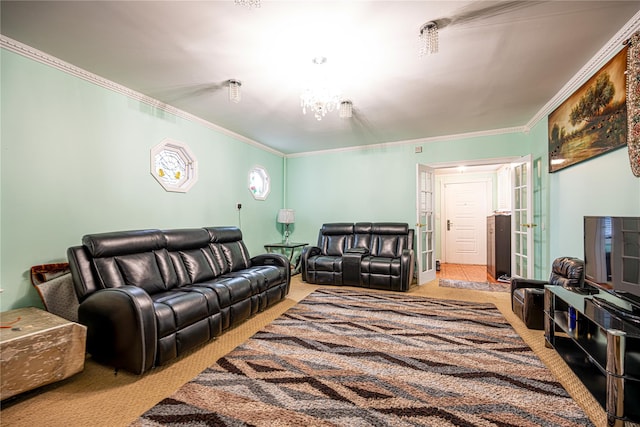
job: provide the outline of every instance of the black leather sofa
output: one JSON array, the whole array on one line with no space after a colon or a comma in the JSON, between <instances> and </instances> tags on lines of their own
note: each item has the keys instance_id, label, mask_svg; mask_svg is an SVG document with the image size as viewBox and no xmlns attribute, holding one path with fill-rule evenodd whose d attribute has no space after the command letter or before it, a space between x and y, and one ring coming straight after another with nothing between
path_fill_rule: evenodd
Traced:
<instances>
[{"instance_id":1,"label":"black leather sofa","mask_svg":"<svg viewBox=\"0 0 640 427\"><path fill-rule=\"evenodd\" d=\"M243 242L241 230L234 227L212 227L195 229L125 231L87 235L82 238L82 245L69 248L67 252L75 289L80 303L78 310L79 322L87 326L87 350L96 361L139 374L170 361L220 335L226 330L285 298L289 291L290 271L288 258L278 254L264 254L251 258Z\"/></svg>"},{"instance_id":2,"label":"black leather sofa","mask_svg":"<svg viewBox=\"0 0 640 427\"><path fill-rule=\"evenodd\" d=\"M407 223L362 223L329 223L322 225L319 233L317 245L305 247L301 255L302 280L309 283L318 284L355 286L396 291L407 291L413 282L414 262L414 230L409 228Z\"/></svg>"}]
</instances>

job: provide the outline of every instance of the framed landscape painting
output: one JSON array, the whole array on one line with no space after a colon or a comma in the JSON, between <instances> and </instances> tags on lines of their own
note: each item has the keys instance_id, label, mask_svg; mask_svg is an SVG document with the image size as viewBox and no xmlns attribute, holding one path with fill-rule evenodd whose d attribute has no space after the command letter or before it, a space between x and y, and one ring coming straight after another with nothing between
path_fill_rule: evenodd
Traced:
<instances>
[{"instance_id":1,"label":"framed landscape painting","mask_svg":"<svg viewBox=\"0 0 640 427\"><path fill-rule=\"evenodd\" d=\"M626 80L625 74L627 61L627 47L625 47L561 105L549 115L548 131L549 151L549 172L554 172L624 146L627 142Z\"/></svg>"}]
</instances>

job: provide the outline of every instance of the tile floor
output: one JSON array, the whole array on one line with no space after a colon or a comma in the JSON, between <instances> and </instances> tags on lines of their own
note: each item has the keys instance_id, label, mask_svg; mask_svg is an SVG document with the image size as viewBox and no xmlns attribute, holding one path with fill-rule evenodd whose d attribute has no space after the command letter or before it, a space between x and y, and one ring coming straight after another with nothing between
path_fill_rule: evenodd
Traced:
<instances>
[{"instance_id":1,"label":"tile floor","mask_svg":"<svg viewBox=\"0 0 640 427\"><path fill-rule=\"evenodd\" d=\"M473 282L477 282L498 283L492 276L487 273L487 265L478 265L456 264L443 263L440 267L440 271L435 274L438 279L446 279Z\"/></svg>"}]
</instances>

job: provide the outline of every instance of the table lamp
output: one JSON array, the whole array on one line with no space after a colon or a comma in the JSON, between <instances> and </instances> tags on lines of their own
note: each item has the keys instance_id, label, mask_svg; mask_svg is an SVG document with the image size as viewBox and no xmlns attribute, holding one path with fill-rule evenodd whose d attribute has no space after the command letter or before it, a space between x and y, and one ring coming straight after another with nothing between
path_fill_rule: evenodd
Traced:
<instances>
[{"instance_id":1,"label":"table lamp","mask_svg":"<svg viewBox=\"0 0 640 427\"><path fill-rule=\"evenodd\" d=\"M284 243L289 244L289 236L290 234L289 229L289 225L295 222L295 211L292 209L280 209L278 213L277 222L280 223L285 224L284 239Z\"/></svg>"}]
</instances>

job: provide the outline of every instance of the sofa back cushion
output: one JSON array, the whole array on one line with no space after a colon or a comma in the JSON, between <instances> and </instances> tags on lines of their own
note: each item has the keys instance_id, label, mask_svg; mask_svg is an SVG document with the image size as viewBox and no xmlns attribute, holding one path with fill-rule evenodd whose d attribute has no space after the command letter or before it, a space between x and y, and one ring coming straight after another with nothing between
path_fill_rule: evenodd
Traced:
<instances>
[{"instance_id":1,"label":"sofa back cushion","mask_svg":"<svg viewBox=\"0 0 640 427\"><path fill-rule=\"evenodd\" d=\"M168 230L164 231L167 241L167 247L177 275L176 286L182 286L209 280L221 275L222 269L219 264L215 259L209 247L209 233L205 230L201 228L199 229L182 229Z\"/></svg>"},{"instance_id":2,"label":"sofa back cushion","mask_svg":"<svg viewBox=\"0 0 640 427\"><path fill-rule=\"evenodd\" d=\"M141 253L118 256L112 258L117 266L123 280L122 284L143 288L149 294L165 291L167 288L159 269L154 251ZM108 284L117 283L117 279L113 278L113 282L104 282ZM103 260L108 262L109 258L96 259ZM108 270L113 271L110 267Z\"/></svg>"},{"instance_id":3,"label":"sofa back cushion","mask_svg":"<svg viewBox=\"0 0 640 427\"><path fill-rule=\"evenodd\" d=\"M321 250L323 255L332 256L342 256L347 248L351 247L354 227L352 223L330 223L328 224L323 224L320 230L318 240L318 246Z\"/></svg>"},{"instance_id":4,"label":"sofa back cushion","mask_svg":"<svg viewBox=\"0 0 640 427\"><path fill-rule=\"evenodd\" d=\"M213 258L219 265L221 269L221 274L241 270L251 266L251 257L242 239L242 233L240 229L236 227L209 227L204 229L209 233L209 246Z\"/></svg>"},{"instance_id":5,"label":"sofa back cushion","mask_svg":"<svg viewBox=\"0 0 640 427\"><path fill-rule=\"evenodd\" d=\"M395 258L400 257L404 249L410 249L409 244L409 233L408 224L404 223L374 223L372 226L371 254L375 256L390 258Z\"/></svg>"},{"instance_id":6,"label":"sofa back cushion","mask_svg":"<svg viewBox=\"0 0 640 427\"><path fill-rule=\"evenodd\" d=\"M373 224L369 222L363 222L354 224L354 236L352 244L352 248L365 248L369 251L371 247L372 231Z\"/></svg>"},{"instance_id":7,"label":"sofa back cushion","mask_svg":"<svg viewBox=\"0 0 640 427\"><path fill-rule=\"evenodd\" d=\"M92 258L93 265L97 279L101 288L118 287L129 285L139 287L152 294L168 289L169 283L175 274L164 249L166 242L164 234L158 230L142 230L138 231L117 232L87 235L83 237L83 245Z\"/></svg>"}]
</instances>

